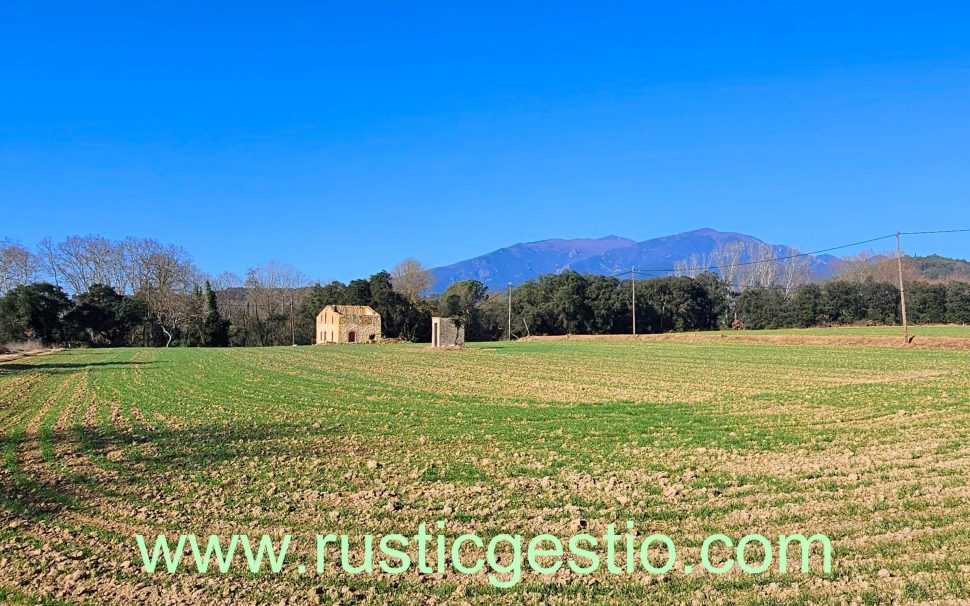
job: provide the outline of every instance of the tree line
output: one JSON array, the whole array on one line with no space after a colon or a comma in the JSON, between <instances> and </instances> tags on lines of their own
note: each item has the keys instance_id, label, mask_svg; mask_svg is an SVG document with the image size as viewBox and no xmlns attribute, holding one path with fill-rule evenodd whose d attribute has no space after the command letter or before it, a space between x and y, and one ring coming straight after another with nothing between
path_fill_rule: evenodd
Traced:
<instances>
[{"instance_id":1,"label":"tree line","mask_svg":"<svg viewBox=\"0 0 970 606\"><path fill-rule=\"evenodd\" d=\"M468 341L508 338L508 293L490 291L478 280L454 283L441 294L428 294L432 274L411 258L392 269L347 282L314 283L288 265L271 262L250 269L244 278L227 273L211 276L201 273L185 250L151 240L111 240L92 236L42 242L36 251L8 242L0 242L0 343L30 340L80 346L263 346L313 343L316 314L328 304L369 305L381 314L384 337L412 341L428 341L432 315L448 316L465 327ZM883 260L867 263L855 258L838 278L820 283L803 281L804 265L787 264L791 272L747 269L745 274L730 271L730 262L718 273L691 270L702 263L688 260L679 275L636 280L636 329L640 333L747 328L809 327L842 324L896 324L900 322L899 293ZM627 334L633 331L633 281L566 271L527 281L512 290L512 337L566 334ZM965 282L933 283L914 279L908 270L907 287L909 318L912 323L970 323L970 284Z\"/></svg>"},{"instance_id":2,"label":"tree line","mask_svg":"<svg viewBox=\"0 0 970 606\"><path fill-rule=\"evenodd\" d=\"M755 286L738 292L716 273L704 273L697 276L656 277L636 282L636 320L638 333L654 333L727 329L804 328L820 326L864 324L875 325L893 325L901 322L899 289L896 285L882 282L839 279L801 285L786 293L786 288ZM512 293L513 336L577 334L628 334L632 332L633 281L566 271L560 274L543 276L520 285ZM913 324L947 323L970 324L970 282L932 283L915 281L906 283L908 316ZM504 338L507 310L492 301L486 305L488 319L483 322L485 329L493 328L493 338Z\"/></svg>"},{"instance_id":3,"label":"tree line","mask_svg":"<svg viewBox=\"0 0 970 606\"><path fill-rule=\"evenodd\" d=\"M414 259L406 259L390 273L385 271L348 282L313 283L291 266L272 261L252 268L242 277L226 272L214 276L202 273L184 249L149 239L112 240L98 236L71 236L59 242L45 240L34 250L9 241L0 241L0 343L36 340L49 344L96 346L263 346L313 343L315 315L327 304L370 305L382 315L383 334L392 339L428 340L432 315L439 313L439 298L421 295L431 284L431 274Z\"/></svg>"}]
</instances>

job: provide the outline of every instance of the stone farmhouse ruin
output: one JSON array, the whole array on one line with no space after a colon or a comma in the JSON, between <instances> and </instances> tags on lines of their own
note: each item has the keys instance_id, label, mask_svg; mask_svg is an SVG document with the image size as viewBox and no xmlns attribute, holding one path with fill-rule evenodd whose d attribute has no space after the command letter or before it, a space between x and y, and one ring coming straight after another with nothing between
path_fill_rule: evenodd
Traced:
<instances>
[{"instance_id":1,"label":"stone farmhouse ruin","mask_svg":"<svg viewBox=\"0 0 970 606\"><path fill-rule=\"evenodd\" d=\"M319 312L316 318L316 344L333 343L375 343L381 341L381 316L375 310L368 306L350 305L328 305Z\"/></svg>"},{"instance_id":2,"label":"stone farmhouse ruin","mask_svg":"<svg viewBox=\"0 0 970 606\"><path fill-rule=\"evenodd\" d=\"M458 327L452 318L432 317L432 347L460 347L464 345L465 337L465 330L464 326Z\"/></svg>"}]
</instances>

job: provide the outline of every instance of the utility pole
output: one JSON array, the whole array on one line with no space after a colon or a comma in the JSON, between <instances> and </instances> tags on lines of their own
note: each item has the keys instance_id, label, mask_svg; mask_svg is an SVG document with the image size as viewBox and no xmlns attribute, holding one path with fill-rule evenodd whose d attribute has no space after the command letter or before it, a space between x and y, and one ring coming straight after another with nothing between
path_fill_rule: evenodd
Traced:
<instances>
[{"instance_id":1,"label":"utility pole","mask_svg":"<svg viewBox=\"0 0 970 606\"><path fill-rule=\"evenodd\" d=\"M632 333L635 337L637 333L636 326L636 269L634 265L632 268Z\"/></svg>"},{"instance_id":2,"label":"utility pole","mask_svg":"<svg viewBox=\"0 0 970 606\"><path fill-rule=\"evenodd\" d=\"M904 338L904 343L909 343L908 322L905 293L903 277L902 258L900 232L896 231L897 251L897 262L900 296L902 321Z\"/></svg>"},{"instance_id":3,"label":"utility pole","mask_svg":"<svg viewBox=\"0 0 970 606\"><path fill-rule=\"evenodd\" d=\"M665 310L667 299L667 295L666 293L661 296L661 301L662 305L660 317L660 333L663 334L663 324L664 320Z\"/></svg>"},{"instance_id":4,"label":"utility pole","mask_svg":"<svg viewBox=\"0 0 970 606\"><path fill-rule=\"evenodd\" d=\"M512 321L512 285L510 281L508 284L508 321L507 340L511 341Z\"/></svg>"},{"instance_id":5,"label":"utility pole","mask_svg":"<svg viewBox=\"0 0 970 606\"><path fill-rule=\"evenodd\" d=\"M290 320L291 336L291 345L295 345L295 326L293 312L293 300L291 295L289 303Z\"/></svg>"}]
</instances>

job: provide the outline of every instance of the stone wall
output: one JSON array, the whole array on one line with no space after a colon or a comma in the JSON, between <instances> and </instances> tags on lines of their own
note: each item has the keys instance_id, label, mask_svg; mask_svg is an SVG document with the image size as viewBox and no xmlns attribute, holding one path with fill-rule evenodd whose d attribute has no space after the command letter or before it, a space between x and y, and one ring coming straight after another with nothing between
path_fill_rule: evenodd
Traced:
<instances>
[{"instance_id":1,"label":"stone wall","mask_svg":"<svg viewBox=\"0 0 970 606\"><path fill-rule=\"evenodd\" d=\"M463 346L465 339L465 330L464 326L458 328L452 318L432 317L432 337L431 339L432 347L448 347Z\"/></svg>"},{"instance_id":2,"label":"stone wall","mask_svg":"<svg viewBox=\"0 0 970 606\"><path fill-rule=\"evenodd\" d=\"M327 306L318 315L316 321L316 343L375 343L381 341L382 335L382 329L381 316L368 307L362 306ZM365 313L345 313L361 311Z\"/></svg>"},{"instance_id":3,"label":"stone wall","mask_svg":"<svg viewBox=\"0 0 970 606\"><path fill-rule=\"evenodd\" d=\"M381 341L381 320L380 316L374 315L348 315L339 317L336 342L341 343L372 343Z\"/></svg>"}]
</instances>

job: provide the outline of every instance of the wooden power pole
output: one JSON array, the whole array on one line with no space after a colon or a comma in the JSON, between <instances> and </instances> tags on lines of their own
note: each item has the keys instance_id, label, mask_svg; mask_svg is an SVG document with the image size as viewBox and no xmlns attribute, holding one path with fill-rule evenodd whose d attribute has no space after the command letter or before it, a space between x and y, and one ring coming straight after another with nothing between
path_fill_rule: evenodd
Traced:
<instances>
[{"instance_id":1,"label":"wooden power pole","mask_svg":"<svg viewBox=\"0 0 970 606\"><path fill-rule=\"evenodd\" d=\"M896 231L897 251L897 263L899 284L902 322L903 328L904 342L909 344L908 322L902 264L902 254L901 247L900 232Z\"/></svg>"},{"instance_id":2,"label":"wooden power pole","mask_svg":"<svg viewBox=\"0 0 970 606\"><path fill-rule=\"evenodd\" d=\"M508 321L507 340L511 341L512 328L511 330L512 322L512 285L510 281L508 284Z\"/></svg>"},{"instance_id":3,"label":"wooden power pole","mask_svg":"<svg viewBox=\"0 0 970 606\"><path fill-rule=\"evenodd\" d=\"M635 337L637 333L636 324L636 270L634 265L632 268L632 333Z\"/></svg>"}]
</instances>

